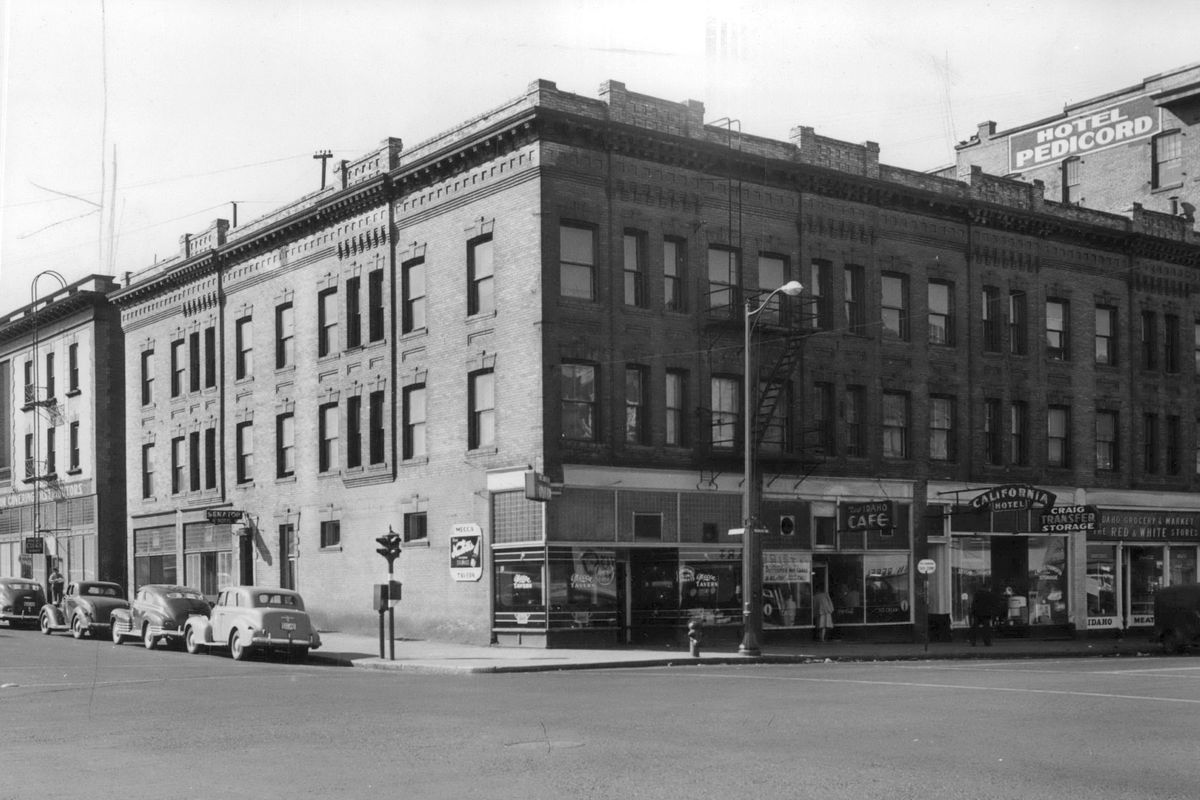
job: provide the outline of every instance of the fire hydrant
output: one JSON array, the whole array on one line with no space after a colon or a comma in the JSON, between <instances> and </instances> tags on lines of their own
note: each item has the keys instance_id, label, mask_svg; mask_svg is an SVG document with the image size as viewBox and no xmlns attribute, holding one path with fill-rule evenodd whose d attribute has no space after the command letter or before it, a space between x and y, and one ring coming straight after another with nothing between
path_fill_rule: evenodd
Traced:
<instances>
[{"instance_id":1,"label":"fire hydrant","mask_svg":"<svg viewBox=\"0 0 1200 800\"><path fill-rule=\"evenodd\" d=\"M702 623L696 619L688 623L688 631L687 635L689 642L690 654L694 657L700 657L700 647L703 641L703 632Z\"/></svg>"}]
</instances>

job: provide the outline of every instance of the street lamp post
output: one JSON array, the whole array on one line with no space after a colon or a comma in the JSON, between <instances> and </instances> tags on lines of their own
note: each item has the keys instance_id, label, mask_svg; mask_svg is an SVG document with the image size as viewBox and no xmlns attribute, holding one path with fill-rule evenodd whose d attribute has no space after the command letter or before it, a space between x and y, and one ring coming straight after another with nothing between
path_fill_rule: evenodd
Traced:
<instances>
[{"instance_id":1,"label":"street lamp post","mask_svg":"<svg viewBox=\"0 0 1200 800\"><path fill-rule=\"evenodd\" d=\"M743 565L742 576L743 598L743 638L739 648L740 655L756 656L761 653L760 641L762 632L761 547L755 529L757 525L753 508L755 480L752 402L756 380L752 370L752 339L753 323L774 297L780 293L794 297L801 293L803 286L797 281L790 281L769 293L756 308L751 298L746 300L744 318L743 439L744 468L742 512L743 522Z\"/></svg>"}]
</instances>

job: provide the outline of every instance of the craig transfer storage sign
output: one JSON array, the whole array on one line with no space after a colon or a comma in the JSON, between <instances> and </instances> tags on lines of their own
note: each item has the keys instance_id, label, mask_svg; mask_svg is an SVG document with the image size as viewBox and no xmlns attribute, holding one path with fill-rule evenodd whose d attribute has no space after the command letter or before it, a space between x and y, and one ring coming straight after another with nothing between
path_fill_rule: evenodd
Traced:
<instances>
[{"instance_id":1,"label":"craig transfer storage sign","mask_svg":"<svg viewBox=\"0 0 1200 800\"><path fill-rule=\"evenodd\" d=\"M1127 143L1156 134L1160 129L1158 109L1148 95L1128 100L1108 108L1073 115L1009 136L1009 172L1021 172L1052 164L1072 156L1082 156L1088 153Z\"/></svg>"}]
</instances>

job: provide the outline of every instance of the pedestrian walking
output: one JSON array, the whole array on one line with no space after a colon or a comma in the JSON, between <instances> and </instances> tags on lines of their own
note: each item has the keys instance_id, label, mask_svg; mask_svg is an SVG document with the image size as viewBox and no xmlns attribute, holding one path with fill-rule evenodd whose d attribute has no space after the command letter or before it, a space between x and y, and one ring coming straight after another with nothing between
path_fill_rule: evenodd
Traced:
<instances>
[{"instance_id":1,"label":"pedestrian walking","mask_svg":"<svg viewBox=\"0 0 1200 800\"><path fill-rule=\"evenodd\" d=\"M823 589L814 595L814 620L817 628L818 640L822 642L826 641L829 631L833 625L833 614L834 606L831 598L827 591Z\"/></svg>"},{"instance_id":2,"label":"pedestrian walking","mask_svg":"<svg viewBox=\"0 0 1200 800\"><path fill-rule=\"evenodd\" d=\"M971 646L975 646L977 639L981 637L985 646L991 646L994 621L1000 614L1000 599L992 589L990 583L984 583L975 592L972 599L971 620L969 635L969 642Z\"/></svg>"}]
</instances>

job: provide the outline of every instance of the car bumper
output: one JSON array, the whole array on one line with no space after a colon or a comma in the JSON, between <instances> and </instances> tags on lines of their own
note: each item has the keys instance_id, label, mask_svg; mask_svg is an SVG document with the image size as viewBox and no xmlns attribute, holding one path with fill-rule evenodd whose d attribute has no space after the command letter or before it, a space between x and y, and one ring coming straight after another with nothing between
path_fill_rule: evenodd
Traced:
<instances>
[{"instance_id":1,"label":"car bumper","mask_svg":"<svg viewBox=\"0 0 1200 800\"><path fill-rule=\"evenodd\" d=\"M315 635L310 638L292 638L271 636L260 633L256 633L251 640L251 646L258 648L286 648L307 647L311 649L318 649L321 645L319 637Z\"/></svg>"},{"instance_id":2,"label":"car bumper","mask_svg":"<svg viewBox=\"0 0 1200 800\"><path fill-rule=\"evenodd\" d=\"M18 612L8 612L0 613L0 620L12 623L14 622L21 623L37 623L39 619L39 612L36 610L30 613Z\"/></svg>"}]
</instances>

